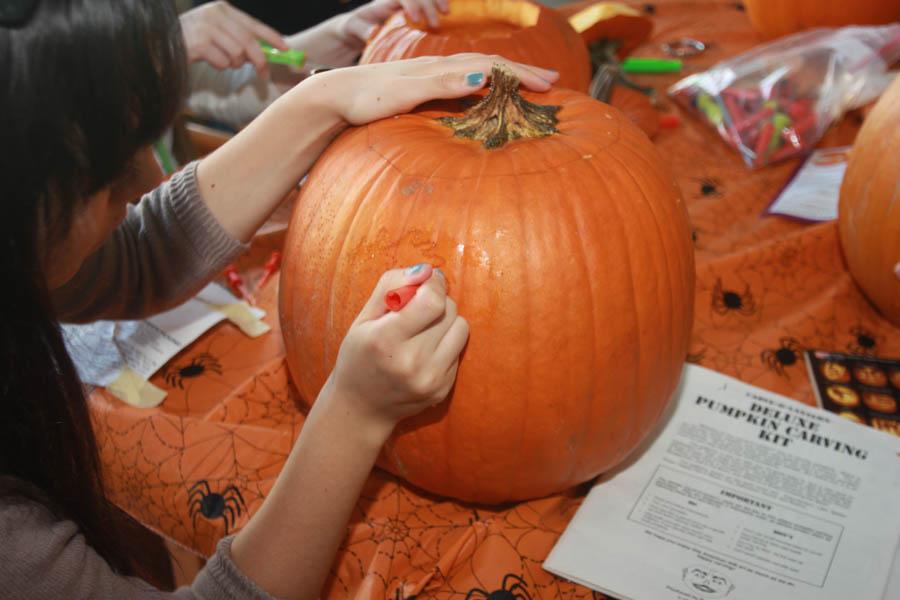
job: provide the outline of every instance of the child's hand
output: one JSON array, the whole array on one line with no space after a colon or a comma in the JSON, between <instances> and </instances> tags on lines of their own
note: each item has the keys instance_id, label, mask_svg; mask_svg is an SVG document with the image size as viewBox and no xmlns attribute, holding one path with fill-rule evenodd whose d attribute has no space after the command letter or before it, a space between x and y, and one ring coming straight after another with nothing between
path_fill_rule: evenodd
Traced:
<instances>
[{"instance_id":1,"label":"child's hand","mask_svg":"<svg viewBox=\"0 0 900 600\"><path fill-rule=\"evenodd\" d=\"M375 425L386 437L399 421L444 400L454 383L461 352L468 338L469 328L467 321L457 314L457 304L447 296L445 277L426 263L404 270L391 270L382 276L372 295L350 328L341 345L335 367L327 383L332 401L346 402L349 409ZM405 285L420 284L416 294L402 310L392 313L385 307L385 296L388 291Z\"/></svg>"},{"instance_id":2,"label":"child's hand","mask_svg":"<svg viewBox=\"0 0 900 600\"><path fill-rule=\"evenodd\" d=\"M259 45L259 40L266 41L281 50L287 50L288 46L278 32L247 14L233 7L223 0L207 3L182 13L179 17L185 42L189 62L204 60L218 69L237 68L250 61L260 75L267 71L267 60Z\"/></svg>"},{"instance_id":3,"label":"child's hand","mask_svg":"<svg viewBox=\"0 0 900 600\"><path fill-rule=\"evenodd\" d=\"M329 71L310 79L329 96L328 101L346 122L353 125L359 125L409 111L425 101L463 97L483 87L490 77L493 64L503 63L516 73L525 87L535 91L547 91L559 75L555 71L513 62L499 56L474 53L467 53L444 57L424 57L351 67Z\"/></svg>"}]
</instances>

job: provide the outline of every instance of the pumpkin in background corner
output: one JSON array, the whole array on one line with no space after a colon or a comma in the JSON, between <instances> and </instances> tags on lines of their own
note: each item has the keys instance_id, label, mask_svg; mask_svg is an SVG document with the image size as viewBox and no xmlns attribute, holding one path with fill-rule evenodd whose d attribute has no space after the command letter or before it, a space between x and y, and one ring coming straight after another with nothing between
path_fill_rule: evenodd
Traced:
<instances>
[{"instance_id":1,"label":"pumpkin in background corner","mask_svg":"<svg viewBox=\"0 0 900 600\"><path fill-rule=\"evenodd\" d=\"M591 76L591 65L587 47L581 37L561 14L550 8L528 0L449 0L449 13L440 15L441 23L439 28L433 30L423 23L410 22L402 9L390 17L367 44L360 58L361 65L430 55L443 56L466 52L475 52L500 55L509 60L556 70L560 75L555 85L586 92Z\"/></svg>"},{"instance_id":2,"label":"pumpkin in background corner","mask_svg":"<svg viewBox=\"0 0 900 600\"><path fill-rule=\"evenodd\" d=\"M851 25L877 25L900 21L900 2L892 0L743 0L749 18L757 32L765 38L774 38L816 27L839 27Z\"/></svg>"},{"instance_id":3,"label":"pumpkin in background corner","mask_svg":"<svg viewBox=\"0 0 900 600\"><path fill-rule=\"evenodd\" d=\"M279 307L288 365L303 401L312 404L334 365L342 339L384 270L428 261L445 271L450 295L470 325L470 337L460 362L456 384L448 400L400 423L384 447L378 465L435 494L488 504L546 496L586 481L622 462L658 423L679 381L690 337L693 316L694 262L687 212L678 187L654 145L624 114L581 93L559 87L542 94L519 90L516 76L495 66L491 90L462 116L459 100L425 104L412 112L345 131L328 147L309 174L294 209L284 249Z\"/></svg>"},{"instance_id":4,"label":"pumpkin in background corner","mask_svg":"<svg viewBox=\"0 0 900 600\"><path fill-rule=\"evenodd\" d=\"M882 95L866 118L855 139L840 190L838 213L838 226L841 246L849 271L863 292L885 317L900 328L900 279L893 272L894 265L900 262L900 77L895 77L894 81Z\"/></svg>"}]
</instances>

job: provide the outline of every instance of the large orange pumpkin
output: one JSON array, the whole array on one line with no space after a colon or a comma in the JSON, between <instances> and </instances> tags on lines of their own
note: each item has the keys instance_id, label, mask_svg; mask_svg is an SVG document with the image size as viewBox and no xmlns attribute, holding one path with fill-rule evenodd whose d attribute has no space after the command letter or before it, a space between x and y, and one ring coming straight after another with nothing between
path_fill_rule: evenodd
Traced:
<instances>
[{"instance_id":1,"label":"large orange pumpkin","mask_svg":"<svg viewBox=\"0 0 900 600\"><path fill-rule=\"evenodd\" d=\"M295 384L305 402L313 401L334 365L342 338L385 270L428 260L447 274L449 293L472 328L450 399L400 424L386 445L377 464L431 492L482 504L542 497L585 481L620 463L656 424L679 380L693 321L694 260L686 209L677 186L653 144L623 113L584 94L561 88L542 94L523 92L525 98L551 107L528 104L516 94L517 78L502 79L495 68L493 91L460 122L446 123L435 119L460 116L459 102L425 105L413 112L345 131L333 142L312 169L295 206L286 240L280 287L280 313L287 358ZM502 144L506 135L492 126L504 120L524 136Z\"/></svg>"},{"instance_id":2,"label":"large orange pumpkin","mask_svg":"<svg viewBox=\"0 0 900 600\"><path fill-rule=\"evenodd\" d=\"M840 192L838 225L842 249L849 271L867 297L894 324L900 327L900 281L893 271L894 265L900 262L900 77L897 77L868 114L854 142Z\"/></svg>"},{"instance_id":3,"label":"large orange pumpkin","mask_svg":"<svg viewBox=\"0 0 900 600\"><path fill-rule=\"evenodd\" d=\"M361 63L365 64L431 55L445 56L463 52L476 52L502 55L507 59L552 69L560 73L556 86L586 91L591 77L591 64L586 44L565 18L555 10L527 0L449 0L449 14L442 14L440 28L432 29L423 24L410 22L403 11L399 11L388 19L367 45L360 59Z\"/></svg>"},{"instance_id":4,"label":"large orange pumpkin","mask_svg":"<svg viewBox=\"0 0 900 600\"><path fill-rule=\"evenodd\" d=\"M751 22L756 30L764 37L769 38L777 37L815 27L839 27L849 25L872 25L885 24L900 20L900 2L892 0L743 0Z\"/></svg>"}]
</instances>

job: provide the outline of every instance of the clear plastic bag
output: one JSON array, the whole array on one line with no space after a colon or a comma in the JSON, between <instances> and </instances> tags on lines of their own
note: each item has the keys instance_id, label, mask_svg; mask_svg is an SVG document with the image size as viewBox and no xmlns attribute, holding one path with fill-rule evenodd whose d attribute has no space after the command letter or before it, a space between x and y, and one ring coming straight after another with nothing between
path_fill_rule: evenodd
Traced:
<instances>
[{"instance_id":1,"label":"clear plastic bag","mask_svg":"<svg viewBox=\"0 0 900 600\"><path fill-rule=\"evenodd\" d=\"M895 75L886 69L900 57L900 22L886 26L868 27L819 28L792 35L757 47L702 72L684 78L667 90L670 96L717 130L721 137L739 152L748 166L755 168L812 150L828 126L846 112L878 97Z\"/></svg>"}]
</instances>

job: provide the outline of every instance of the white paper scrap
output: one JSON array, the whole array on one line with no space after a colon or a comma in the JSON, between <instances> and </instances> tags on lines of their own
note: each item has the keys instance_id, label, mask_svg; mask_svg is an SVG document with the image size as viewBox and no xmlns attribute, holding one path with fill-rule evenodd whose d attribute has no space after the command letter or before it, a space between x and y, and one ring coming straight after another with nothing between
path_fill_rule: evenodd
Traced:
<instances>
[{"instance_id":1,"label":"white paper scrap","mask_svg":"<svg viewBox=\"0 0 900 600\"><path fill-rule=\"evenodd\" d=\"M810 155L787 185L769 206L764 213L786 216L807 221L817 222L837 219L840 186L846 169L849 156L850 146L817 150Z\"/></svg>"},{"instance_id":2,"label":"white paper scrap","mask_svg":"<svg viewBox=\"0 0 900 600\"><path fill-rule=\"evenodd\" d=\"M147 380L172 357L217 323L227 318L227 313L215 308L240 303L229 291L215 283L210 283L193 298L171 310L140 321L99 321L83 325L63 324L62 329L67 348L83 383L106 386L117 380L124 366ZM248 309L258 320L266 314L263 310L252 307Z\"/></svg>"}]
</instances>

